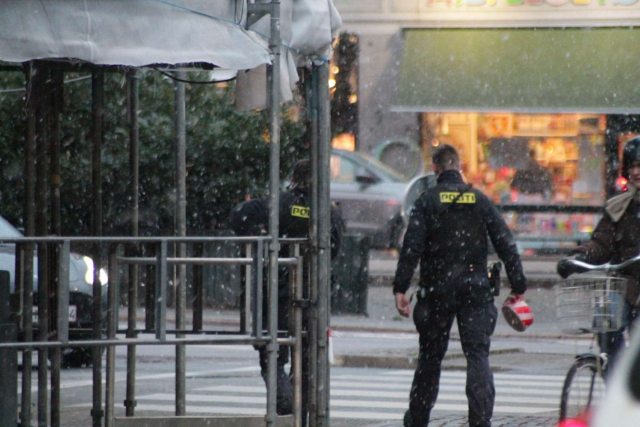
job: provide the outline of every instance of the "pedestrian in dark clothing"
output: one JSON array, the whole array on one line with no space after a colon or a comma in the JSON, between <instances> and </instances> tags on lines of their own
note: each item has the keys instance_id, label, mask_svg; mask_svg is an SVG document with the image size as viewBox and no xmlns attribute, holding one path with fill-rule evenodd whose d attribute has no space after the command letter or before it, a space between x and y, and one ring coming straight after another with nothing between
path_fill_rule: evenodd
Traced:
<instances>
[{"instance_id":1,"label":"pedestrian in dark clothing","mask_svg":"<svg viewBox=\"0 0 640 427\"><path fill-rule=\"evenodd\" d=\"M608 262L618 264L640 253L640 136L629 141L624 148L622 174L628 181L626 191L611 198L605 203L605 212L589 240L573 250L569 257L561 259L557 266L558 274L564 278L583 270L566 261L571 259L598 265ZM608 367L607 372L611 372L619 352L625 346L624 332L627 327L632 328L640 308L640 265L636 262L620 274L629 279L624 297L623 320L621 328L617 331L598 335L600 349L608 355Z\"/></svg>"},{"instance_id":2,"label":"pedestrian in dark clothing","mask_svg":"<svg viewBox=\"0 0 640 427\"><path fill-rule=\"evenodd\" d=\"M437 399L442 361L446 352L453 319L457 319L463 350L467 360L467 381L466 392L469 403L469 427L491 427L495 391L489 361L490 338L495 329L497 313L487 271L488 236L502 261L506 264L506 271L512 287L512 295L518 296L524 293L527 287L520 259L512 234L492 202L481 192L464 183L461 176L459 154L451 145L442 145L437 149L432 158L437 180L437 186L426 191L419 197L412 212L402 248L393 286L398 312L408 318L411 310L410 299L406 294L416 266L420 261L420 278L413 318L419 333L420 347L418 364L410 394L410 408L405 417L405 427L428 427L430 413Z\"/></svg>"},{"instance_id":3,"label":"pedestrian in dark clothing","mask_svg":"<svg viewBox=\"0 0 640 427\"><path fill-rule=\"evenodd\" d=\"M301 160L295 165L291 181L291 189L280 194L279 215L279 238L308 238L309 234L311 169L309 160ZM240 236L255 236L267 234L269 215L268 202L266 198L260 198L245 202L237 206L231 211L230 220L230 226L235 233ZM277 372L277 414L282 415L292 414L293 389L290 377L286 372L284 368L289 359L289 347L281 346L278 351ZM278 304L278 330L288 330L291 297L289 291L288 267L282 265L279 269ZM340 212L335 206L331 206L331 257L337 255L342 237L342 222ZM259 353L261 370L263 378L267 382L267 350L263 347L259 347ZM263 312L263 324L267 325L266 297ZM263 295L268 295L268 284L265 279ZM303 402L306 402L307 387L303 386ZM285 257L289 255L283 247L279 257Z\"/></svg>"},{"instance_id":4,"label":"pedestrian in dark clothing","mask_svg":"<svg viewBox=\"0 0 640 427\"><path fill-rule=\"evenodd\" d=\"M553 187L552 181L550 173L535 160L535 151L531 149L526 167L519 169L515 174L511 184L511 188L525 195L540 195L546 200L551 198Z\"/></svg>"}]
</instances>

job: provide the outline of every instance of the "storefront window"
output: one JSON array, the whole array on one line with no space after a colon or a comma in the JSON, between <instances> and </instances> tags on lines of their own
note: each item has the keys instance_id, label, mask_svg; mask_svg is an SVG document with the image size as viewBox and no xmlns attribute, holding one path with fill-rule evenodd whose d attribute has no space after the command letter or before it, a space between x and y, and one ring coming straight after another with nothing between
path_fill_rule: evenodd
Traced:
<instances>
[{"instance_id":1,"label":"storefront window","mask_svg":"<svg viewBox=\"0 0 640 427\"><path fill-rule=\"evenodd\" d=\"M481 190L497 204L596 206L603 206L605 193L604 116L579 114L490 114L468 113L423 113L423 142L427 156L438 144L447 143L453 145L461 152L465 179ZM600 216L595 214L517 213L505 213L505 218L516 234L522 236L559 237L578 238L592 232Z\"/></svg>"}]
</instances>

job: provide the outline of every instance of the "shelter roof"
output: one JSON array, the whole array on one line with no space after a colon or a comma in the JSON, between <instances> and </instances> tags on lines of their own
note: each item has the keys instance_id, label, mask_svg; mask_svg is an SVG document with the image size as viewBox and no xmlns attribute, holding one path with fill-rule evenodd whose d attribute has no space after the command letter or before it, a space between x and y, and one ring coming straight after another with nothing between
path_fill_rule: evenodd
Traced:
<instances>
[{"instance_id":1,"label":"shelter roof","mask_svg":"<svg viewBox=\"0 0 640 427\"><path fill-rule=\"evenodd\" d=\"M76 59L96 64L133 66L137 67L152 64L178 64L202 62L210 63L222 68L245 70L270 63L271 59L267 41L256 33L243 28L246 21L246 6L244 1L226 0L176 0L172 2L153 0L85 0L0 0L0 60L10 62L22 62L35 59L62 58Z\"/></svg>"}]
</instances>

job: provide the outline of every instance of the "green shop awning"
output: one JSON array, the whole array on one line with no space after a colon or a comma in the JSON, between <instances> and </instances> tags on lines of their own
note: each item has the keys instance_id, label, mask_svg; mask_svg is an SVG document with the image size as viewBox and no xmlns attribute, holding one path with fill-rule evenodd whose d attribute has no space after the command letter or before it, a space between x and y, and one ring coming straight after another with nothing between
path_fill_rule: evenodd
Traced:
<instances>
[{"instance_id":1,"label":"green shop awning","mask_svg":"<svg viewBox=\"0 0 640 427\"><path fill-rule=\"evenodd\" d=\"M416 29L406 30L405 46L393 111L455 111L552 113L573 112L602 113L640 113L640 28L626 27L609 28L536 28L508 29Z\"/></svg>"}]
</instances>

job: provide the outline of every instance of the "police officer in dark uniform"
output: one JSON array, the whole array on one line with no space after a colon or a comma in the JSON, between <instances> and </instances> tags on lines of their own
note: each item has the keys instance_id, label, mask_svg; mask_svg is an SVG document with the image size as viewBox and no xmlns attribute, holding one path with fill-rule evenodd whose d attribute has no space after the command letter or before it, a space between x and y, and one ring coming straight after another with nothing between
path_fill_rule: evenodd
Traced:
<instances>
[{"instance_id":1,"label":"police officer in dark uniform","mask_svg":"<svg viewBox=\"0 0 640 427\"><path fill-rule=\"evenodd\" d=\"M298 162L294 167L290 190L280 194L279 217L279 233L281 238L309 238L310 191L311 173L310 162L306 159ZM235 234L241 236L255 236L267 234L269 218L268 202L266 198L259 198L242 203L231 210L230 225ZM277 370L277 414L282 415L292 414L293 389L289 375L285 372L284 368L289 359L289 347L281 346L278 353ZM279 272L278 330L288 330L290 300L288 274L287 266L281 266ZM336 206L331 205L331 257L337 255L342 237L342 222L340 212ZM265 348L259 347L261 372L264 380L267 381L267 353ZM306 402L307 387L303 387L303 402ZM265 289L263 295L268 295L267 282L265 279ZM279 257L287 257L287 253L281 252ZM262 315L267 316L266 304Z\"/></svg>"},{"instance_id":2,"label":"police officer in dark uniform","mask_svg":"<svg viewBox=\"0 0 640 427\"><path fill-rule=\"evenodd\" d=\"M405 237L394 281L395 305L402 316L410 317L410 300L406 293L416 266L420 261L420 283L413 318L419 333L420 347L418 364L410 394L410 407L405 417L405 427L428 427L430 412L437 400L442 360L446 352L453 319L457 318L462 347L467 360L467 381L466 392L469 403L469 427L490 427L495 395L492 372L489 363L490 338L495 329L497 313L487 271L488 236L504 264L512 289L512 294L519 295L526 291L526 280L512 234L492 202L482 193L464 182L459 171L460 159L456 149L449 145L441 145L435 152L432 159L437 179L437 186L424 192L416 202Z\"/></svg>"}]
</instances>

